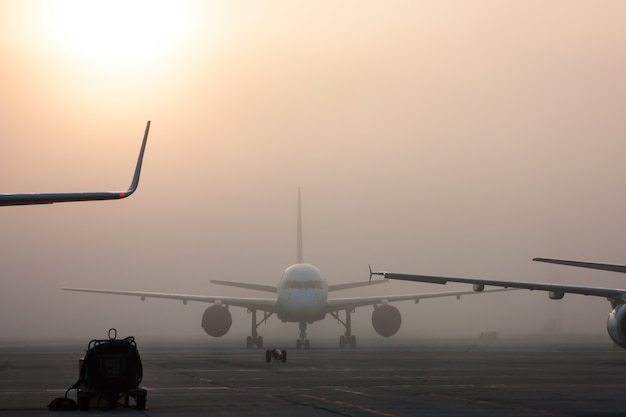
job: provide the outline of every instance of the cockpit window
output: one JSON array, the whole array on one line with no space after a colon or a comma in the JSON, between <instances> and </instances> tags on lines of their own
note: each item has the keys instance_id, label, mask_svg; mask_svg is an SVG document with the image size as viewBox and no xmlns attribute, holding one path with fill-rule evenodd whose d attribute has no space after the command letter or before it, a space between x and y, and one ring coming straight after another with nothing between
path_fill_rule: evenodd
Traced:
<instances>
[{"instance_id":1,"label":"cockpit window","mask_svg":"<svg viewBox=\"0 0 626 417\"><path fill-rule=\"evenodd\" d=\"M317 280L311 281L286 281L283 287L285 289L321 289L322 285L321 281Z\"/></svg>"}]
</instances>

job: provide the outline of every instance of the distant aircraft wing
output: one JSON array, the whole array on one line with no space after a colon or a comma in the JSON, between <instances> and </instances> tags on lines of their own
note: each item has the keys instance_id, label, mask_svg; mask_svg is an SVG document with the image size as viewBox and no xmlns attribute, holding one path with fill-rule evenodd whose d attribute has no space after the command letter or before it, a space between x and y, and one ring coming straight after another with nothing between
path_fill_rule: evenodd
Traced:
<instances>
[{"instance_id":1,"label":"distant aircraft wing","mask_svg":"<svg viewBox=\"0 0 626 417\"><path fill-rule=\"evenodd\" d=\"M139 181L143 157L147 141L150 125L148 120L134 175L130 186L126 191L108 192L61 193L40 193L18 194L0 194L0 206L28 205L43 204L48 204L62 202L71 202L101 200L108 200L125 198L131 195L136 191Z\"/></svg>"},{"instance_id":2,"label":"distant aircraft wing","mask_svg":"<svg viewBox=\"0 0 626 417\"><path fill-rule=\"evenodd\" d=\"M626 273L626 266L622 265L608 264L566 260L545 258L534 258L533 261L556 264L592 269L609 271L621 273Z\"/></svg>"},{"instance_id":3,"label":"distant aircraft wing","mask_svg":"<svg viewBox=\"0 0 626 417\"><path fill-rule=\"evenodd\" d=\"M226 306L232 306L260 310L275 313L275 299L253 298L243 298L223 296L209 296L185 294L144 292L96 289L70 288L67 287L62 290L71 291L117 295L133 296L138 297L143 301L147 298L157 298L164 299L179 300L186 304L190 301L202 302L218 304Z\"/></svg>"},{"instance_id":4,"label":"distant aircraft wing","mask_svg":"<svg viewBox=\"0 0 626 417\"><path fill-rule=\"evenodd\" d=\"M402 301L413 300L416 304L422 299L448 297L455 297L459 299L463 296L477 294L475 291L456 291L454 292L424 293L416 294L391 295L383 296L358 297L340 298L329 299L327 302L329 311L337 311L371 305L385 304ZM489 290L482 292L485 293L511 291L510 289L497 289L493 290Z\"/></svg>"},{"instance_id":5,"label":"distant aircraft wing","mask_svg":"<svg viewBox=\"0 0 626 417\"><path fill-rule=\"evenodd\" d=\"M405 274L389 272L371 272L371 275L379 275L389 279L440 284L446 284L449 282L455 282L473 284L475 292L482 292L485 286L494 286L508 288L514 288L531 290L548 291L551 299L561 299L567 293L603 297L618 303L626 303L626 290L620 289L552 284L536 283L513 281L491 280L468 278L461 278L411 274Z\"/></svg>"}]
</instances>

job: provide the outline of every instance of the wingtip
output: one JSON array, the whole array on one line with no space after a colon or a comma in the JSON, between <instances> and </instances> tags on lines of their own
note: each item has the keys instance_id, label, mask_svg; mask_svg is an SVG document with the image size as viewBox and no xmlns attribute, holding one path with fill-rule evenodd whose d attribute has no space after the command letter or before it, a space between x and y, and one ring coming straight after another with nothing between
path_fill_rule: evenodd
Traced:
<instances>
[{"instance_id":1,"label":"wingtip","mask_svg":"<svg viewBox=\"0 0 626 417\"><path fill-rule=\"evenodd\" d=\"M386 272L373 271L371 267L371 264L368 264L369 272L369 280L370 284L372 282L372 278L374 275L378 275L382 277L383 279L379 281L375 281L378 283L379 282L384 282L388 281L387 274Z\"/></svg>"},{"instance_id":2,"label":"wingtip","mask_svg":"<svg viewBox=\"0 0 626 417\"><path fill-rule=\"evenodd\" d=\"M123 198L127 197L134 193L138 187L141 171L143 159L149 133L151 122L152 121L148 120L146 126L144 135L138 158L135 171L131 185L127 191L123 193L120 193L120 197Z\"/></svg>"}]
</instances>

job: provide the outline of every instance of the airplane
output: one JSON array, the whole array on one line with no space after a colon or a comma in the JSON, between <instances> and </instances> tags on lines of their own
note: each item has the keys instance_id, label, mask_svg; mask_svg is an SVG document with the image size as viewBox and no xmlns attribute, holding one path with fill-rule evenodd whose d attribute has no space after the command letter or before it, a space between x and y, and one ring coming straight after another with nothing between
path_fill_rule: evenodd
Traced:
<instances>
[{"instance_id":1,"label":"airplane","mask_svg":"<svg viewBox=\"0 0 626 417\"><path fill-rule=\"evenodd\" d=\"M139 180L143 157L147 141L150 125L150 121L148 121L146 127L139 155L134 174L130 187L126 191L108 192L93 192L71 193L38 193L16 194L0 194L0 206L32 205L39 204L49 204L61 202L72 202L102 200L122 199L131 195L136 191Z\"/></svg>"},{"instance_id":2,"label":"airplane","mask_svg":"<svg viewBox=\"0 0 626 417\"><path fill-rule=\"evenodd\" d=\"M310 342L306 335L307 325L324 319L329 314L345 327L345 333L339 337L339 348L347 347L356 348L356 336L352 335L351 314L357 307L374 306L372 317L372 324L376 332L383 337L391 337L399 330L401 323L401 315L398 309L389 303L411 299L416 303L421 299L453 296L459 299L463 295L473 294L473 291L464 291L437 293L391 295L339 298L328 298L331 292L387 282L387 280L364 281L338 284L330 284L318 268L310 264L304 263L303 256L300 188L298 191L297 217L297 238L296 263L285 269L277 286L251 283L210 280L211 283L268 292L275 294L274 298L244 298L221 296L145 292L76 288L63 288L63 290L117 295L138 296L142 301L148 298L155 298L181 300L185 305L190 301L206 302L214 304L204 311L202 318L202 326L206 333L213 337L222 337L228 332L232 324L232 317L228 307L239 307L247 309L251 315L251 335L246 337L246 348L263 348L263 337L258 335L257 328L274 315L283 322L299 322L300 335L296 341L296 349L310 349ZM257 311L261 311L264 316L257 322ZM340 318L340 312L345 312L345 319Z\"/></svg>"},{"instance_id":3,"label":"airplane","mask_svg":"<svg viewBox=\"0 0 626 417\"><path fill-rule=\"evenodd\" d=\"M388 279L443 284L454 282L473 284L473 290L477 292L483 292L486 286L493 286L497 287L547 291L550 299L557 300L563 299L566 293L602 297L609 301L612 309L608 316L607 325L607 330L612 341L626 350L626 289L607 288L524 282L516 281L493 280L436 276L375 271L370 268L370 280L375 275ZM533 258L534 261L543 262L618 272L624 272L619 265L604 264L544 258Z\"/></svg>"}]
</instances>

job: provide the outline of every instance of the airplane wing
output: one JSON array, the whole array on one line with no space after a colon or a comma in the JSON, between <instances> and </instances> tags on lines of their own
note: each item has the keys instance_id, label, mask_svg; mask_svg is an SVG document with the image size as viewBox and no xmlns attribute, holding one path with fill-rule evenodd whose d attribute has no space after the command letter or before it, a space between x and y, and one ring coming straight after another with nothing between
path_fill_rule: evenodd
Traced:
<instances>
[{"instance_id":1,"label":"airplane wing","mask_svg":"<svg viewBox=\"0 0 626 417\"><path fill-rule=\"evenodd\" d=\"M382 304L388 304L394 302L412 300L417 304L422 299L448 297L455 297L458 299L465 295L478 294L474 291L457 291L454 292L425 293L381 296L359 297L341 298L329 299L327 302L329 311L336 311L355 308L364 306ZM511 291L510 289L486 290L482 293L495 292Z\"/></svg>"},{"instance_id":2,"label":"airplane wing","mask_svg":"<svg viewBox=\"0 0 626 417\"><path fill-rule=\"evenodd\" d=\"M147 298L154 298L179 300L186 304L190 301L204 302L228 306L232 306L253 309L275 313L276 312L275 305L276 299L252 298L248 298L221 296L210 296L183 294L142 292L95 289L73 288L61 288L67 291L71 291L95 293L132 296L140 297L143 302Z\"/></svg>"},{"instance_id":3,"label":"airplane wing","mask_svg":"<svg viewBox=\"0 0 626 417\"><path fill-rule=\"evenodd\" d=\"M543 258L534 258L533 261L557 264L578 267L600 270L610 271L615 272L622 273L626 273L626 266L622 265L586 262L555 259Z\"/></svg>"},{"instance_id":4,"label":"airplane wing","mask_svg":"<svg viewBox=\"0 0 626 417\"><path fill-rule=\"evenodd\" d=\"M0 194L0 206L28 205L41 204L48 204L62 202L71 202L101 200L108 200L125 198L131 195L136 191L139 180L143 157L147 141L150 125L148 120L135 171L130 187L126 191L106 192L63 193L39 193L17 194Z\"/></svg>"},{"instance_id":5,"label":"airplane wing","mask_svg":"<svg viewBox=\"0 0 626 417\"><path fill-rule=\"evenodd\" d=\"M390 279L441 284L445 284L449 282L455 282L473 284L474 291L478 292L482 292L485 286L491 286L544 291L549 292L550 299L562 299L566 293L603 297L615 303L626 303L626 290L620 289L595 287L575 286L555 284L536 283L513 281L491 280L468 278L461 278L399 273L387 272L371 272L371 275L379 275L385 278Z\"/></svg>"}]
</instances>

